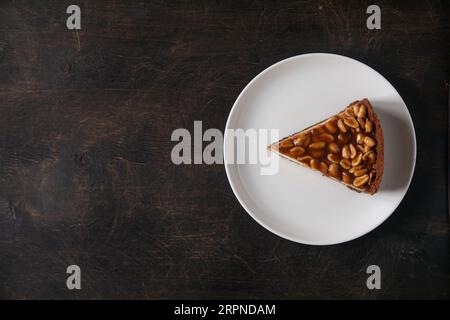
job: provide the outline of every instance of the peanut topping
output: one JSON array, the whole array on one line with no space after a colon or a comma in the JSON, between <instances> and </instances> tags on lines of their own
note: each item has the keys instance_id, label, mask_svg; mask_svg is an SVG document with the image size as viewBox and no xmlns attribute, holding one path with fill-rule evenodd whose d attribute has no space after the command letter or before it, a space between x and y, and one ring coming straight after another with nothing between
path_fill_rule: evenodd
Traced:
<instances>
[{"instance_id":1,"label":"peanut topping","mask_svg":"<svg viewBox=\"0 0 450 320\"><path fill-rule=\"evenodd\" d=\"M339 153L340 151L340 147L335 143L333 142L328 145L328 147L329 151L333 153Z\"/></svg>"},{"instance_id":2,"label":"peanut topping","mask_svg":"<svg viewBox=\"0 0 450 320\"><path fill-rule=\"evenodd\" d=\"M298 156L302 155L305 151L305 149L299 146L295 147L294 147L290 149L290 154L292 154L294 156Z\"/></svg>"},{"instance_id":3,"label":"peanut topping","mask_svg":"<svg viewBox=\"0 0 450 320\"><path fill-rule=\"evenodd\" d=\"M326 142L320 141L319 142L315 142L310 144L309 147L311 149L322 149L326 146Z\"/></svg>"}]
</instances>

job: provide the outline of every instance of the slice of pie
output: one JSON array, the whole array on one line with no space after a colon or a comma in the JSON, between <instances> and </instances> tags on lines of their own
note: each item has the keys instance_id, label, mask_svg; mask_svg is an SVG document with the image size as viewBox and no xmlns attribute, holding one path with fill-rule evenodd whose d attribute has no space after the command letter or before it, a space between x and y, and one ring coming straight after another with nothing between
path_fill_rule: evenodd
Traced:
<instances>
[{"instance_id":1,"label":"slice of pie","mask_svg":"<svg viewBox=\"0 0 450 320\"><path fill-rule=\"evenodd\" d=\"M302 131L293 134L269 146L268 149L275 152L286 158L299 164L320 172L324 175L340 182L352 189L361 192L372 194L377 192L381 182L384 166L384 142L381 124L368 99L364 99L352 103L341 112L325 120Z\"/></svg>"}]
</instances>

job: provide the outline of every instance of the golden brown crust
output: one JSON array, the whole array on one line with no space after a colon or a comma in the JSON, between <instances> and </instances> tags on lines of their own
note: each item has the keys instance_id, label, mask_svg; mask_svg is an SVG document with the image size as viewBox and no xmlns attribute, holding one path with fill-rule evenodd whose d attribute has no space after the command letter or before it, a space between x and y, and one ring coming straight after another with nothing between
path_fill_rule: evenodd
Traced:
<instances>
[{"instance_id":1,"label":"golden brown crust","mask_svg":"<svg viewBox=\"0 0 450 320\"><path fill-rule=\"evenodd\" d=\"M377 143L376 150L377 155L376 168L375 166L376 173L376 177L374 181L371 185L367 192L373 194L377 192L380 186L383 174L384 168L384 138L381 126L381 123L376 113L375 113L371 104L367 98L360 101L366 106L368 112L369 118L374 122L375 130L375 135Z\"/></svg>"}]
</instances>

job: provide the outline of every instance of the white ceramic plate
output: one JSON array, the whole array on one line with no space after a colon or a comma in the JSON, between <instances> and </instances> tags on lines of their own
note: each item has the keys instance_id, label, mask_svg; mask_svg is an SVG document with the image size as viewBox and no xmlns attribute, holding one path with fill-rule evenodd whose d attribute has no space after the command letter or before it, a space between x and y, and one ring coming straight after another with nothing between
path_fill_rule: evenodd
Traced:
<instances>
[{"instance_id":1,"label":"white ceramic plate","mask_svg":"<svg viewBox=\"0 0 450 320\"><path fill-rule=\"evenodd\" d=\"M361 62L340 55L316 53L297 56L282 61L266 69L251 81L237 99L231 111L225 129L279 129L280 138L301 130L338 112L355 100L368 97L381 120L385 142L385 168L380 190L373 196L358 193L311 170L280 157L278 174L272 175L260 175L260 165L225 163L226 172L232 188L239 202L254 219L273 233L290 240L306 244L319 245L335 244L351 240L364 235L378 226L390 216L405 196L413 175L416 156L416 141L413 123L405 103L391 84L380 74ZM224 148L225 159L230 153L229 138L225 135Z\"/></svg>"}]
</instances>

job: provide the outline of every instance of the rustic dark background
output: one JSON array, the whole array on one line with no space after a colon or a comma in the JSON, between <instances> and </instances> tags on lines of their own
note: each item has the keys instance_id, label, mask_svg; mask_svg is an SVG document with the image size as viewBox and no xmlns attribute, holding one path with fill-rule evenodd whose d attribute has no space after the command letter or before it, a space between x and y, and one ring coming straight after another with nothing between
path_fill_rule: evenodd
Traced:
<instances>
[{"instance_id":1,"label":"rustic dark background","mask_svg":"<svg viewBox=\"0 0 450 320\"><path fill-rule=\"evenodd\" d=\"M0 299L52 298L75 299L92 298L449 298L449 229L447 207L447 106L449 79L449 7L446 1L375 2L382 8L382 30L367 30L366 23L368 2L360 1L124 1L0 1ZM275 236L256 223L241 207L231 191L222 165L173 165L170 160L172 130L182 127L193 130L193 120L203 120L204 128L223 128L232 104L245 85L262 70L281 59L308 52L332 52L356 58L379 71L396 87L408 106L415 124L418 146L416 171L408 194L391 218L370 234L345 244L322 247L300 245ZM66 7L74 2L82 9L82 28L79 32L66 30ZM366 266L377 263L382 269L382 291L366 290ZM66 287L66 267L75 263L82 268L82 291L69 291Z\"/></svg>"}]
</instances>

